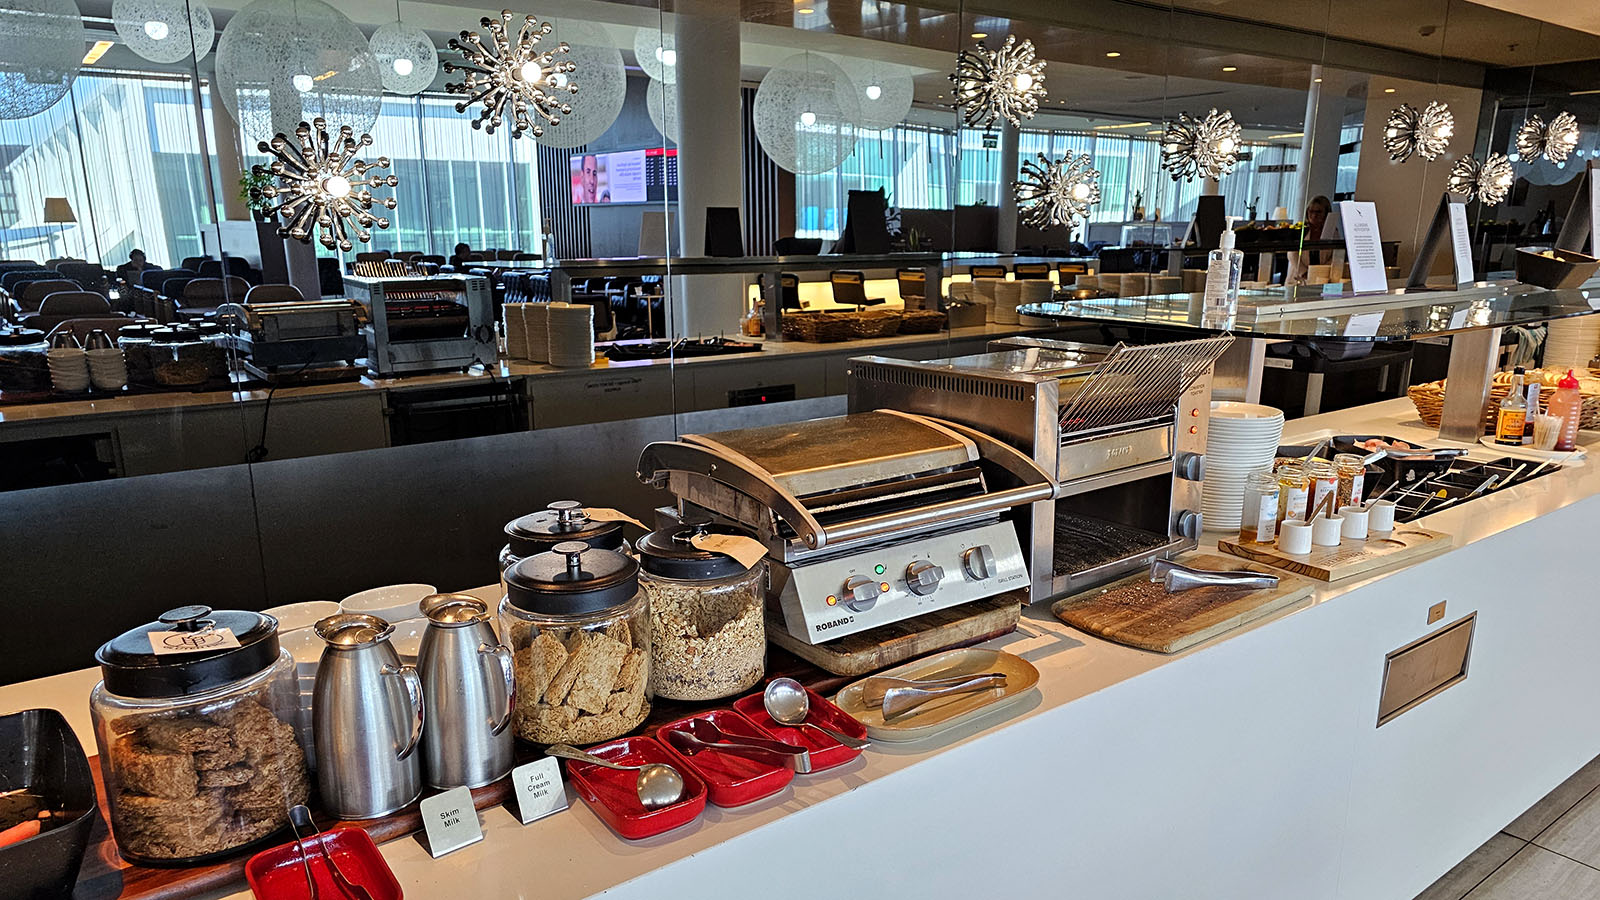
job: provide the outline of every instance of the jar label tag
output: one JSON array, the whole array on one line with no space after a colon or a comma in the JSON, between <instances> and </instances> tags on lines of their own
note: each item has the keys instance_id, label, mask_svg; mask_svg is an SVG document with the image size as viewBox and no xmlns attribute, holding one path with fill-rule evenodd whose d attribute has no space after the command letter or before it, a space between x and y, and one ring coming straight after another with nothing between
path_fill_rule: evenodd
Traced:
<instances>
[{"instance_id":1,"label":"jar label tag","mask_svg":"<svg viewBox=\"0 0 1600 900\"><path fill-rule=\"evenodd\" d=\"M585 507L584 512L592 521L617 521L631 524L645 531L650 531L651 529L638 520L617 509L607 508Z\"/></svg>"},{"instance_id":2,"label":"jar label tag","mask_svg":"<svg viewBox=\"0 0 1600 900\"><path fill-rule=\"evenodd\" d=\"M158 656L228 649L236 649L242 646L230 628L207 628L196 631L152 631L147 633L153 653Z\"/></svg>"},{"instance_id":3,"label":"jar label tag","mask_svg":"<svg viewBox=\"0 0 1600 900\"><path fill-rule=\"evenodd\" d=\"M511 773L520 821L525 825L568 808L568 802L563 783L558 759L554 757L544 757L517 767Z\"/></svg>"},{"instance_id":4,"label":"jar label tag","mask_svg":"<svg viewBox=\"0 0 1600 900\"><path fill-rule=\"evenodd\" d=\"M422 800L420 806L429 852L434 859L483 839L482 829L470 790L462 786Z\"/></svg>"},{"instance_id":5,"label":"jar label tag","mask_svg":"<svg viewBox=\"0 0 1600 900\"><path fill-rule=\"evenodd\" d=\"M698 549L727 555L732 557L748 569L758 564L766 555L766 548L760 542L746 536L718 534L703 534L692 537L690 543Z\"/></svg>"}]
</instances>

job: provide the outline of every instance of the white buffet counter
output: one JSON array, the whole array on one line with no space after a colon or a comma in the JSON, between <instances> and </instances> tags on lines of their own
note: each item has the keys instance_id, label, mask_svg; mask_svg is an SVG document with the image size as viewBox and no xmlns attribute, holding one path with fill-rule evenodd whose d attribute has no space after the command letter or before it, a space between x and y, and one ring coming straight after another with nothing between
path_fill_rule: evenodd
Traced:
<instances>
[{"instance_id":1,"label":"white buffet counter","mask_svg":"<svg viewBox=\"0 0 1600 900\"><path fill-rule=\"evenodd\" d=\"M1038 698L995 721L928 744L875 746L847 767L799 779L778 796L735 811L714 808L684 829L634 844L616 837L575 797L569 811L523 828L503 807L482 813L487 839L435 862L414 837L382 847L408 897L645 898L760 896L767 900L818 896L1186 898L1409 899L1600 751L1600 717L1593 715L1593 686L1600 682L1600 656L1589 646L1600 625L1591 558L1600 517L1600 468L1575 462L1568 469L1429 517L1426 526L1455 535L1455 549L1404 569L1322 589L1311 600L1177 655L1163 656L1110 644L1063 626L1041 604L1026 613L1018 632L989 643L1028 658L1041 672ZM1385 654L1474 611L1479 614L1469 678L1378 728L1376 708ZM1386 433L1439 445L1404 399L1288 423L1286 441L1323 431ZM62 708L91 749L86 700L97 673L86 671L0 688L0 713L42 704ZM1428 625L1428 608L1444 600L1444 620Z\"/></svg>"}]
</instances>

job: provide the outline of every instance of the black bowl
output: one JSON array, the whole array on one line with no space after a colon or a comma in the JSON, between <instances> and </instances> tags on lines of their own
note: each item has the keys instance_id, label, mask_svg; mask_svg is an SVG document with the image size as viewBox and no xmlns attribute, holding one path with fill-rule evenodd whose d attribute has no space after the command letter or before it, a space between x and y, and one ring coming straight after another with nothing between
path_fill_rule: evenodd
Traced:
<instances>
[{"instance_id":1,"label":"black bowl","mask_svg":"<svg viewBox=\"0 0 1600 900\"><path fill-rule=\"evenodd\" d=\"M1600 266L1600 259L1572 251L1558 249L1551 251L1555 256L1544 256L1540 250L1520 248L1516 251L1515 264L1516 281L1550 289L1566 289L1577 288L1590 278Z\"/></svg>"},{"instance_id":2,"label":"black bowl","mask_svg":"<svg viewBox=\"0 0 1600 900\"><path fill-rule=\"evenodd\" d=\"M25 789L42 797L46 809L63 821L31 838L0 849L0 892L7 896L38 898L71 896L97 815L97 804L88 758L62 714L54 709L33 709L0 717L0 790Z\"/></svg>"}]
</instances>

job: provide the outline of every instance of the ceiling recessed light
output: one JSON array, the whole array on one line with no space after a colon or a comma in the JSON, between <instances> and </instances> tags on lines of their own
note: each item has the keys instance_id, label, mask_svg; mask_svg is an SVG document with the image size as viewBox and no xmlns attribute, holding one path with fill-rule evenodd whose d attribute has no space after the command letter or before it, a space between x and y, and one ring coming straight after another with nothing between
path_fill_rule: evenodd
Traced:
<instances>
[{"instance_id":1,"label":"ceiling recessed light","mask_svg":"<svg viewBox=\"0 0 1600 900\"><path fill-rule=\"evenodd\" d=\"M1228 73L1237 71L1237 66L1223 66L1221 71Z\"/></svg>"},{"instance_id":2,"label":"ceiling recessed light","mask_svg":"<svg viewBox=\"0 0 1600 900\"><path fill-rule=\"evenodd\" d=\"M976 31L969 36L973 39L980 40L985 38L989 35L986 32Z\"/></svg>"},{"instance_id":3,"label":"ceiling recessed light","mask_svg":"<svg viewBox=\"0 0 1600 900\"><path fill-rule=\"evenodd\" d=\"M797 13L801 15L809 15L814 13L816 11L810 7L801 7L797 9Z\"/></svg>"},{"instance_id":4,"label":"ceiling recessed light","mask_svg":"<svg viewBox=\"0 0 1600 900\"><path fill-rule=\"evenodd\" d=\"M1385 94L1391 94L1396 92L1396 88L1387 88L1383 90Z\"/></svg>"},{"instance_id":5,"label":"ceiling recessed light","mask_svg":"<svg viewBox=\"0 0 1600 900\"><path fill-rule=\"evenodd\" d=\"M1119 58L1122 54L1117 51L1109 51L1104 55L1108 58Z\"/></svg>"},{"instance_id":6,"label":"ceiling recessed light","mask_svg":"<svg viewBox=\"0 0 1600 900\"><path fill-rule=\"evenodd\" d=\"M1322 83L1323 78L1322 80L1321 76L1313 79L1313 83Z\"/></svg>"}]
</instances>

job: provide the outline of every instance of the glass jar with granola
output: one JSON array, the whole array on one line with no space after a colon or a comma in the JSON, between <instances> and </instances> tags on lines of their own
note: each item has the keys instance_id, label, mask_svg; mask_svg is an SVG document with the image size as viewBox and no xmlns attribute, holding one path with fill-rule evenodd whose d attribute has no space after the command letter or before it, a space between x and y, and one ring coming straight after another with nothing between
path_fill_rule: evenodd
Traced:
<instances>
[{"instance_id":1,"label":"glass jar with granola","mask_svg":"<svg viewBox=\"0 0 1600 900\"><path fill-rule=\"evenodd\" d=\"M516 683L515 730L520 738L535 743L593 744L627 733L643 722L650 710L651 642L648 599L640 589L638 563L626 554L573 541L556 544L552 550L525 558L505 570L506 593L500 605L501 637L513 650Z\"/></svg>"},{"instance_id":2,"label":"glass jar with granola","mask_svg":"<svg viewBox=\"0 0 1600 900\"><path fill-rule=\"evenodd\" d=\"M745 691L761 679L765 664L764 587L764 548L748 536L687 521L673 528L651 532L639 540L636 547L642 569L639 583L649 597L653 654L651 692L654 696L693 701L720 699ZM742 541L754 547L754 565L739 560L725 545L730 539Z\"/></svg>"},{"instance_id":3,"label":"glass jar with granola","mask_svg":"<svg viewBox=\"0 0 1600 900\"><path fill-rule=\"evenodd\" d=\"M103 678L91 693L91 710L113 833L121 856L144 865L191 865L219 859L268 842L288 824L288 808L308 799L307 748L301 745L295 724L300 702L294 658L278 642L277 621L268 614L190 606L165 612L159 620L119 635L96 651Z\"/></svg>"}]
</instances>

